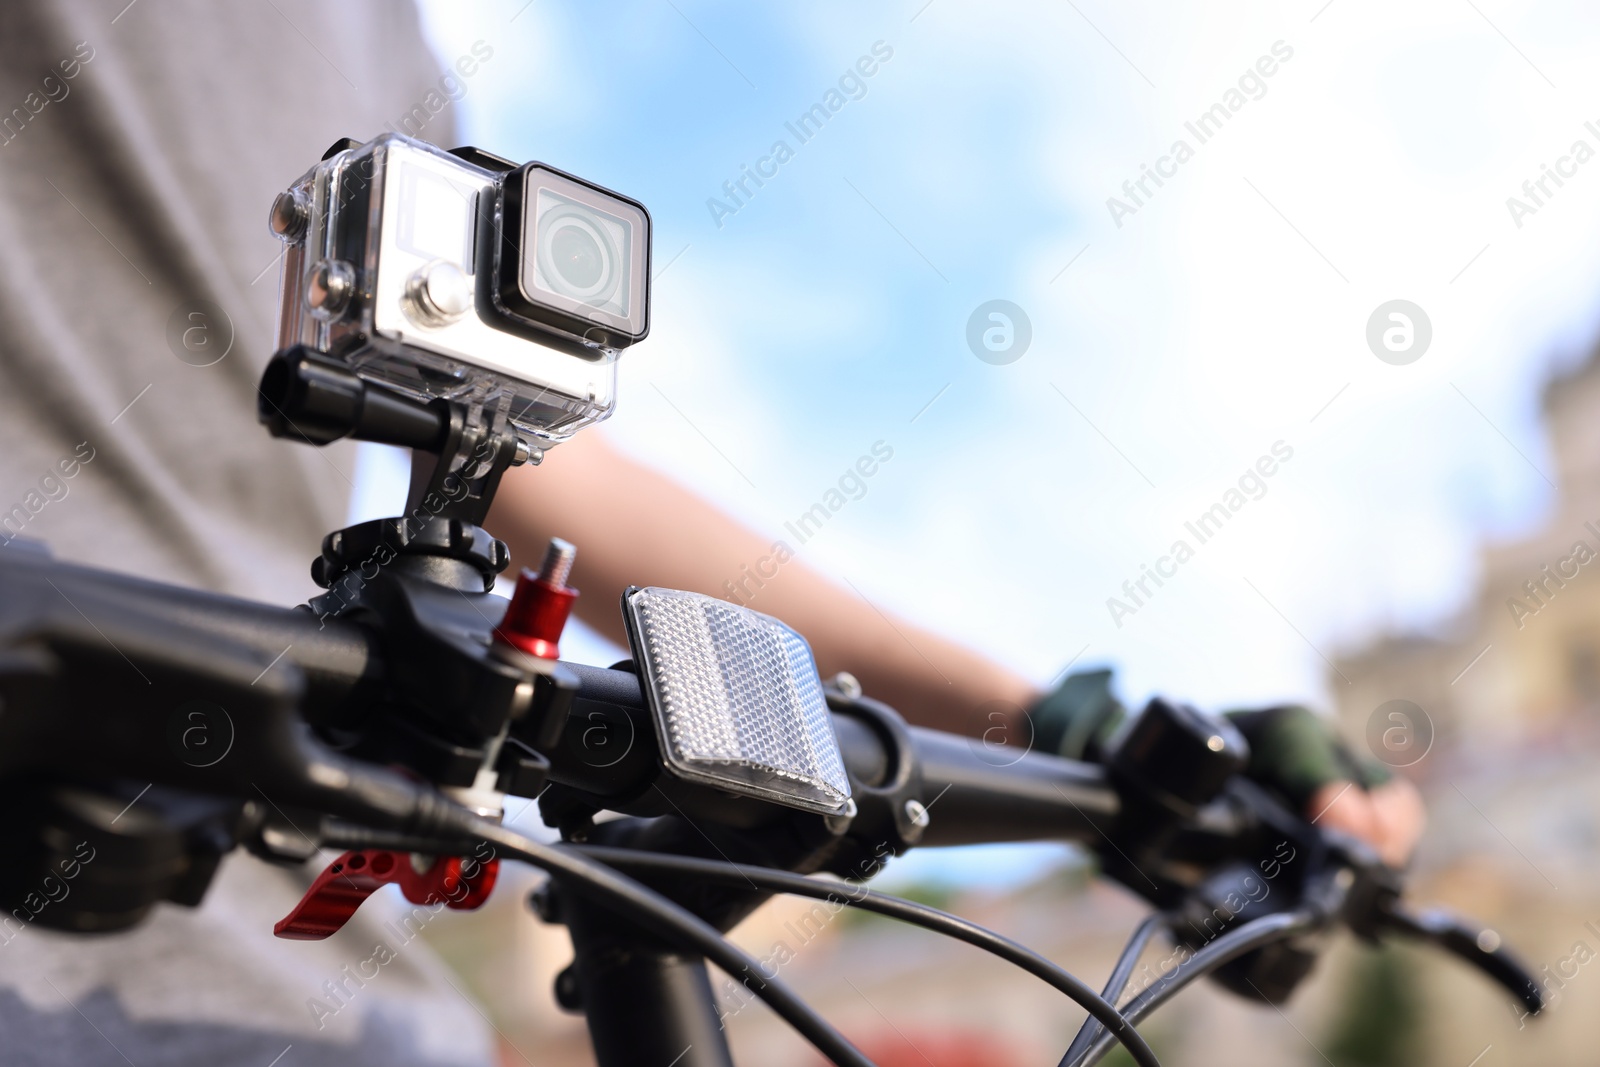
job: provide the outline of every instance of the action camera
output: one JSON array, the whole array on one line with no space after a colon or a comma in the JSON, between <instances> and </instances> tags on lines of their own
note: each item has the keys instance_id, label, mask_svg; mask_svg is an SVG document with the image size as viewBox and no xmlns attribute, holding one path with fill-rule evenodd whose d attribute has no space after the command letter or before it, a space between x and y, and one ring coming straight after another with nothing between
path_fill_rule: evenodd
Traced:
<instances>
[{"instance_id":1,"label":"action camera","mask_svg":"<svg viewBox=\"0 0 1600 1067\"><path fill-rule=\"evenodd\" d=\"M345 364L362 377L425 401L441 398L500 409L531 449L541 449L609 416L615 404L616 356L649 333L650 218L641 203L538 162L520 165L471 147L448 151L396 134L384 134L363 145L346 138L273 202L269 227L287 245L282 261L277 349L301 345Z\"/></svg>"}]
</instances>

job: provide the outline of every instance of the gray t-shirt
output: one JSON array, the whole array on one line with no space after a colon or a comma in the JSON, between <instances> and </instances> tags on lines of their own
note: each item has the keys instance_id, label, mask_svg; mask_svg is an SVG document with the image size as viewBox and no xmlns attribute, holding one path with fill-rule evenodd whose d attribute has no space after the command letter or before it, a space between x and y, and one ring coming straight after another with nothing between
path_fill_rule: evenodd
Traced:
<instances>
[{"instance_id":1,"label":"gray t-shirt","mask_svg":"<svg viewBox=\"0 0 1600 1067\"><path fill-rule=\"evenodd\" d=\"M288 605L314 592L307 570L324 534L343 524L354 452L275 440L255 423L255 386L273 345L279 249L264 225L271 199L343 135L366 139L415 113L447 69L425 49L414 10L393 0L260 0L223 4L180 0L8 0L0 6L0 546L17 536L45 541L57 557ZM276 941L270 929L298 898L306 880L240 855L229 858L202 908L162 906L152 920L130 933L88 939L30 927L0 943L0 1043L10 1064L337 1064L483 1064L492 1058L484 1022L419 940L401 945L377 920L386 902L370 900L349 928L324 943ZM350 984L342 970L368 961L382 940L393 957L365 984ZM423 137L450 145L449 109L430 115Z\"/></svg>"}]
</instances>

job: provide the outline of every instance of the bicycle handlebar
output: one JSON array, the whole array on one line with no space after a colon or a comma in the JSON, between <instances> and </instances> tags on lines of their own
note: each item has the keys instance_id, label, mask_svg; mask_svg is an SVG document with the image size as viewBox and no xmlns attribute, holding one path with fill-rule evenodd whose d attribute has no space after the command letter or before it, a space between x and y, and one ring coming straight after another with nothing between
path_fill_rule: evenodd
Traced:
<instances>
[{"instance_id":1,"label":"bicycle handlebar","mask_svg":"<svg viewBox=\"0 0 1600 1067\"><path fill-rule=\"evenodd\" d=\"M1256 987L1267 972L1239 970L1253 951L1338 922L1374 939L1393 932L1426 940L1470 962L1537 1012L1543 999L1529 972L1482 931L1437 912L1415 913L1399 903L1398 878L1359 846L1323 834L1240 777L1190 812L1166 795L1152 802L1142 781L1118 770L904 725L892 710L831 692L835 731L860 809L845 839L819 847L815 819L678 780L663 772L652 719L636 676L631 671L561 664L571 702L554 745L525 733L534 716L512 721L508 740L548 760L543 808L570 838L694 857L711 847L744 863L871 877L885 855L911 847L1036 840L1072 841L1096 851L1106 872L1174 917L1168 929L1196 949L1188 970L1129 1004L1132 1021L1202 974L1228 975L1271 1000L1286 993ZM215 831L285 856L293 851L268 807L332 816L415 839L463 839L462 810L426 783L335 749L366 710L390 700L407 666L367 615L277 608L60 563L12 546L0 564L0 786L31 789L43 782L135 779L190 792L249 801L254 814ZM198 698L226 706L238 752L226 770L173 756L169 728L175 707ZM492 631L491 598L460 595L413 603L466 651ZM1266 911L1221 904L1241 878L1261 878L1275 841L1287 891ZM690 913L725 931L764 896L690 894ZM1086 1028L1076 1062L1092 1063L1110 1044ZM588 814L606 809L641 818L593 827ZM797 1024L828 1041L817 1020L798 1014ZM687 931L682 915L661 927Z\"/></svg>"}]
</instances>

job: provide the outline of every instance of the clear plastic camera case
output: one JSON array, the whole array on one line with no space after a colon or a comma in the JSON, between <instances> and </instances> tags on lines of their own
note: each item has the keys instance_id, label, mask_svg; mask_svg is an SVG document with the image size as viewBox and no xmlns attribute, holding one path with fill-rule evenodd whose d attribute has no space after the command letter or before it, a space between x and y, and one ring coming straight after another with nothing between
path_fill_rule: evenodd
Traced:
<instances>
[{"instance_id":1,"label":"clear plastic camera case","mask_svg":"<svg viewBox=\"0 0 1600 1067\"><path fill-rule=\"evenodd\" d=\"M580 429L610 416L615 402L617 349L511 320L497 307L491 279L500 232L501 182L515 167L478 152L487 167L400 135L384 134L366 144L334 152L296 182L274 207L272 227L287 244L280 276L279 350L301 343L340 359L361 375L422 399L444 397L493 409L505 399L508 418L534 449L564 440Z\"/></svg>"}]
</instances>

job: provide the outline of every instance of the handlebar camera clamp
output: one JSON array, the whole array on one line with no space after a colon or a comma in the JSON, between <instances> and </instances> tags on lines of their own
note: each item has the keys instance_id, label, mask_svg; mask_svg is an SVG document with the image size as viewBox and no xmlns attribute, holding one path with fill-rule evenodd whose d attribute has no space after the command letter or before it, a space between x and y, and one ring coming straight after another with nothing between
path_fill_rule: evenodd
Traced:
<instances>
[{"instance_id":1,"label":"handlebar camera clamp","mask_svg":"<svg viewBox=\"0 0 1600 1067\"><path fill-rule=\"evenodd\" d=\"M311 569L313 579L327 591L307 605L321 619L342 618L374 630L387 652L385 678L346 720L322 725L324 732L352 755L386 764L399 763L484 816L499 817L505 794L536 796L546 781L550 765L540 750L553 746L564 723L579 681L555 662L557 643L576 592L564 586L574 550L555 542L539 577L524 571L511 607L489 592L509 561L509 548L482 528L501 477L509 467L538 458L508 422L506 399L470 404L450 398L419 399L356 374L349 366L301 345L277 353L263 374L258 393L258 417L273 435L320 446L346 438L413 449L413 474L404 516L362 522L328 534ZM494 639L487 644L469 635L482 630L484 619L495 620Z\"/></svg>"},{"instance_id":2,"label":"handlebar camera clamp","mask_svg":"<svg viewBox=\"0 0 1600 1067\"><path fill-rule=\"evenodd\" d=\"M405 516L362 523L327 535L311 574L328 591L308 605L323 618L335 616L374 628L388 649L382 695L363 720L339 724L359 757L407 766L482 815L499 816L503 794L538 795L550 776L548 753L556 748L581 682L554 658L573 592L564 587L573 549L555 541L538 578L524 571L510 606L489 593L508 560L508 547L481 528L500 478L511 465L538 459L509 426L504 407L472 406L445 397L423 401L366 378L315 350L297 346L275 355L260 382L258 415L273 435L320 445L347 438L412 448L413 474ZM586 958L607 960L584 980L570 967L556 987L563 1005L586 1010L601 1062L638 1062L640 1049L693 1046L692 1064L731 1064L704 961L666 945L612 913L562 892L541 909L547 918L567 924ZM353 913L365 891L346 902L339 891L353 860L372 870L375 856L347 852L275 931L282 937L327 937ZM691 891L685 903L729 928L765 895L707 893L709 900ZM669 850L692 851L694 842L656 841L649 833L671 835L676 820L627 821L611 828L645 834L635 845L665 843ZM462 876L440 857L439 895L449 895ZM466 636L500 615L489 647ZM551 613L551 597L569 598Z\"/></svg>"}]
</instances>

